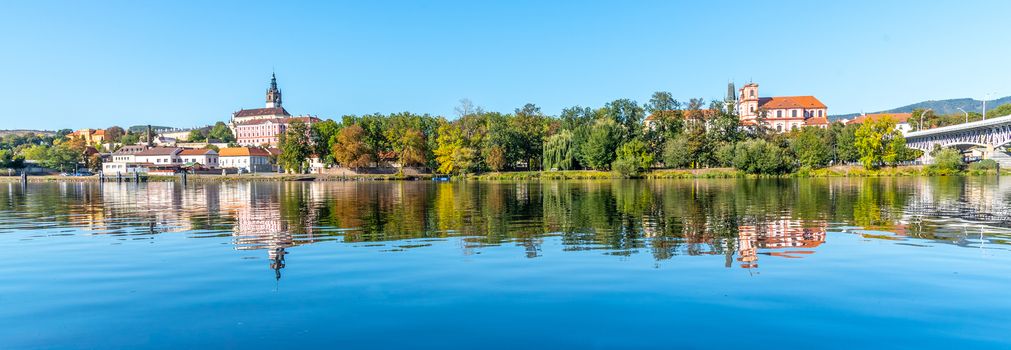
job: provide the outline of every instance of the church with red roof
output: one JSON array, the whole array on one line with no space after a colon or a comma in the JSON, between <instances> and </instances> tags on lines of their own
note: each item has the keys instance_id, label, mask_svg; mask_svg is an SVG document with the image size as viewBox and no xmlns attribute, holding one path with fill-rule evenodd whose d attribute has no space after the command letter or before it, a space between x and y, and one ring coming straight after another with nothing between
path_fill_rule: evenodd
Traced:
<instances>
[{"instance_id":1,"label":"church with red roof","mask_svg":"<svg viewBox=\"0 0 1011 350\"><path fill-rule=\"evenodd\" d=\"M757 83L748 83L739 90L740 94L737 100L737 111L743 125L748 126L754 126L760 124L778 132L784 132L808 126L827 128L829 124L828 119L827 106L813 96L789 96L759 97Z\"/></svg>"}]
</instances>

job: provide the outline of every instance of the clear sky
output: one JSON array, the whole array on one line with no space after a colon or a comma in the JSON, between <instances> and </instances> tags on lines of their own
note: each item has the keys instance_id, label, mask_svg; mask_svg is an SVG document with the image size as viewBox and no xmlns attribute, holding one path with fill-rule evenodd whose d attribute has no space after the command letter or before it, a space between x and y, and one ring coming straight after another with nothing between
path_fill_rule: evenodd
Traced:
<instances>
[{"instance_id":1,"label":"clear sky","mask_svg":"<svg viewBox=\"0 0 1011 350\"><path fill-rule=\"evenodd\" d=\"M828 105L831 114L881 110L930 99L1011 95L1011 1L508 1L207 2L203 1L34 1L6 2L0 17L3 36L0 129L23 128L55 129L147 124L187 127L225 120L237 109L262 107L271 71L275 69L288 111L333 119L345 114L407 111L449 116L462 97L488 110L509 111L530 101L556 116L562 108L575 105L598 107L615 98L630 98L644 103L655 90L671 91L681 101L692 97L723 98L728 80L760 83L760 95L815 95Z\"/></svg>"}]
</instances>

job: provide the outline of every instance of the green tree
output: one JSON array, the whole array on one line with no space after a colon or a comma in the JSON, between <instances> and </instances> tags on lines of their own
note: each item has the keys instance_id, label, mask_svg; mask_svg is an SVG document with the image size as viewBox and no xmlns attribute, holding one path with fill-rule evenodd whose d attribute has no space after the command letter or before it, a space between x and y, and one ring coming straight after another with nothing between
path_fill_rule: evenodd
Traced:
<instances>
[{"instance_id":1,"label":"green tree","mask_svg":"<svg viewBox=\"0 0 1011 350\"><path fill-rule=\"evenodd\" d=\"M288 172L296 173L300 173L307 169L308 161L309 157L312 153L312 149L308 134L308 126L301 121L295 120L288 124L287 129L279 136L279 146L281 153L278 159L278 164Z\"/></svg>"},{"instance_id":2,"label":"green tree","mask_svg":"<svg viewBox=\"0 0 1011 350\"><path fill-rule=\"evenodd\" d=\"M190 142L203 142L207 140L207 137L204 130L202 129L194 129L189 132L187 139Z\"/></svg>"},{"instance_id":3,"label":"green tree","mask_svg":"<svg viewBox=\"0 0 1011 350\"><path fill-rule=\"evenodd\" d=\"M678 168L695 168L700 166L707 157L707 143L705 137L705 131L702 123L696 122L691 122L684 130L676 135L665 143L663 151L663 158L665 167Z\"/></svg>"},{"instance_id":4,"label":"green tree","mask_svg":"<svg viewBox=\"0 0 1011 350\"><path fill-rule=\"evenodd\" d=\"M860 153L856 146L856 130L859 129L859 125L855 124L851 124L843 127L836 127L832 129L838 132L835 137L835 146L836 160L840 162L854 162L858 161L860 157Z\"/></svg>"},{"instance_id":5,"label":"green tree","mask_svg":"<svg viewBox=\"0 0 1011 350\"><path fill-rule=\"evenodd\" d=\"M370 149L371 146L362 139L365 131L362 127L356 124L343 127L334 138L332 145L332 156L335 161L345 167L357 169L367 166L375 160L373 150Z\"/></svg>"},{"instance_id":6,"label":"green tree","mask_svg":"<svg viewBox=\"0 0 1011 350\"><path fill-rule=\"evenodd\" d=\"M930 165L927 166L927 169L930 173L944 175L953 174L964 169L965 165L962 154L957 150L949 148L941 148L932 153L933 160Z\"/></svg>"},{"instance_id":7,"label":"green tree","mask_svg":"<svg viewBox=\"0 0 1011 350\"><path fill-rule=\"evenodd\" d=\"M805 127L793 132L789 141L789 147L796 157L800 165L812 168L819 168L828 165L832 158L832 150L829 145L827 139L829 134L829 130L813 127Z\"/></svg>"},{"instance_id":8,"label":"green tree","mask_svg":"<svg viewBox=\"0 0 1011 350\"><path fill-rule=\"evenodd\" d=\"M138 133L128 132L128 133L121 137L119 142L125 145L134 145L140 142L139 135Z\"/></svg>"},{"instance_id":9,"label":"green tree","mask_svg":"<svg viewBox=\"0 0 1011 350\"><path fill-rule=\"evenodd\" d=\"M534 169L540 165L538 161L543 153L543 139L546 132L545 117L541 112L540 108L533 104L528 103L523 107L516 110L514 115L509 121L509 126L510 132L514 141L513 146L518 152L518 156L527 163L528 169Z\"/></svg>"},{"instance_id":10,"label":"green tree","mask_svg":"<svg viewBox=\"0 0 1011 350\"><path fill-rule=\"evenodd\" d=\"M314 154L320 157L323 163L331 165L337 163L332 154L333 147L333 143L336 142L336 136L342 127L336 122L330 119L312 124L310 128L310 138Z\"/></svg>"},{"instance_id":11,"label":"green tree","mask_svg":"<svg viewBox=\"0 0 1011 350\"><path fill-rule=\"evenodd\" d=\"M438 130L438 148L434 151L439 165L437 172L445 174L465 174L472 170L475 164L477 154L476 150L466 144L466 135L464 135L464 130L453 123L443 123Z\"/></svg>"},{"instance_id":12,"label":"green tree","mask_svg":"<svg viewBox=\"0 0 1011 350\"><path fill-rule=\"evenodd\" d=\"M747 173L754 174L781 174L789 172L793 170L792 165L793 161L784 149L774 144L761 139L753 139L740 142L735 146L734 167Z\"/></svg>"},{"instance_id":13,"label":"green tree","mask_svg":"<svg viewBox=\"0 0 1011 350\"><path fill-rule=\"evenodd\" d=\"M612 169L626 177L638 176L651 167L654 161L654 157L647 149L645 143L638 139L634 139L620 146L617 151L617 158L612 164Z\"/></svg>"},{"instance_id":14,"label":"green tree","mask_svg":"<svg viewBox=\"0 0 1011 350\"><path fill-rule=\"evenodd\" d=\"M580 147L580 162L584 165L591 168L599 170L607 169L614 160L616 155L616 150L622 139L624 132L623 128L615 120L607 118L602 118L597 120L590 130L586 140Z\"/></svg>"},{"instance_id":15,"label":"green tree","mask_svg":"<svg viewBox=\"0 0 1011 350\"><path fill-rule=\"evenodd\" d=\"M636 102L630 99L619 99L610 102L605 105L603 109L604 116L614 121L624 129L624 133L622 137L622 141L628 141L641 135L643 131L643 127L642 123L645 116L645 112L643 108L639 106Z\"/></svg>"},{"instance_id":16,"label":"green tree","mask_svg":"<svg viewBox=\"0 0 1011 350\"><path fill-rule=\"evenodd\" d=\"M223 122L218 121L214 124L207 133L207 137L209 140L212 139L218 142L228 143L229 142L233 142L236 140L230 128Z\"/></svg>"},{"instance_id":17,"label":"green tree","mask_svg":"<svg viewBox=\"0 0 1011 350\"><path fill-rule=\"evenodd\" d=\"M576 154L573 142L573 133L567 129L547 138L543 147L544 151L543 158L543 169L548 170L554 169L567 170L574 169Z\"/></svg>"},{"instance_id":18,"label":"green tree","mask_svg":"<svg viewBox=\"0 0 1011 350\"><path fill-rule=\"evenodd\" d=\"M0 149L0 168L13 169L18 169L24 167L24 156L17 154L14 150Z\"/></svg>"},{"instance_id":19,"label":"green tree","mask_svg":"<svg viewBox=\"0 0 1011 350\"><path fill-rule=\"evenodd\" d=\"M860 155L860 161L866 169L876 168L883 164L888 160L893 160L897 157L893 148L889 146L894 138L903 138L901 134L895 127L895 122L888 118L883 118L864 122L855 132L855 145Z\"/></svg>"},{"instance_id":20,"label":"green tree","mask_svg":"<svg viewBox=\"0 0 1011 350\"><path fill-rule=\"evenodd\" d=\"M418 166L426 163L426 140L424 135L421 131L414 129L407 129L399 141L400 147L398 151L399 161L402 167Z\"/></svg>"}]
</instances>

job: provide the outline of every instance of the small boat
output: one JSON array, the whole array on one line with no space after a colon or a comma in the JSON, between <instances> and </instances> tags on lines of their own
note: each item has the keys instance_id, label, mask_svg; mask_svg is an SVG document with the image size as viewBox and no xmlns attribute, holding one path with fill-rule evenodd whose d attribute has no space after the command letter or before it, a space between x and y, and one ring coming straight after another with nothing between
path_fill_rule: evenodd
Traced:
<instances>
[{"instance_id":1,"label":"small boat","mask_svg":"<svg viewBox=\"0 0 1011 350\"><path fill-rule=\"evenodd\" d=\"M450 180L450 176L436 176L431 179L434 181L448 181Z\"/></svg>"}]
</instances>

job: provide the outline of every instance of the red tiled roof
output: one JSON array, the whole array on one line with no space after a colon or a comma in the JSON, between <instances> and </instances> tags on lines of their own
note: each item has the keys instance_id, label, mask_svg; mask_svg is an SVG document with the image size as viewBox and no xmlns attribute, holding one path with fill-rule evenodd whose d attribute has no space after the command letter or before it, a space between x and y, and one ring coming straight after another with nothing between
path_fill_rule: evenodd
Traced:
<instances>
[{"instance_id":1,"label":"red tiled roof","mask_svg":"<svg viewBox=\"0 0 1011 350\"><path fill-rule=\"evenodd\" d=\"M813 96L781 96L777 97L765 97L759 98L759 107L767 110L772 109L799 108L811 109L814 108L828 108L823 103Z\"/></svg>"},{"instance_id":2,"label":"red tiled roof","mask_svg":"<svg viewBox=\"0 0 1011 350\"><path fill-rule=\"evenodd\" d=\"M214 151L210 149L184 149L178 154L181 155L204 155L213 153Z\"/></svg>"},{"instance_id":3,"label":"red tiled roof","mask_svg":"<svg viewBox=\"0 0 1011 350\"><path fill-rule=\"evenodd\" d=\"M908 119L912 117L912 113L874 113L870 114L865 114L857 117L850 121L846 124L860 124L866 121L875 121L882 118L889 118L898 123L903 123L908 122Z\"/></svg>"},{"instance_id":4,"label":"red tiled roof","mask_svg":"<svg viewBox=\"0 0 1011 350\"><path fill-rule=\"evenodd\" d=\"M810 118L809 118L804 121L805 125L818 126L825 125L829 125L828 119L825 117L812 117Z\"/></svg>"},{"instance_id":5,"label":"red tiled roof","mask_svg":"<svg viewBox=\"0 0 1011 350\"><path fill-rule=\"evenodd\" d=\"M219 149L219 156L223 157L236 156L263 156L265 157L271 155L265 150L260 148L244 147L231 147Z\"/></svg>"},{"instance_id":6,"label":"red tiled roof","mask_svg":"<svg viewBox=\"0 0 1011 350\"><path fill-rule=\"evenodd\" d=\"M277 123L282 124L287 124L297 120L307 124L315 123L321 121L319 118L313 117L291 117L289 118L282 118L260 119L252 120L235 124L238 126L263 124L269 122Z\"/></svg>"},{"instance_id":7,"label":"red tiled roof","mask_svg":"<svg viewBox=\"0 0 1011 350\"><path fill-rule=\"evenodd\" d=\"M232 117L244 117L263 116L272 115L291 116L283 107L274 107L272 108L246 109L239 110L239 111L234 113Z\"/></svg>"}]
</instances>

